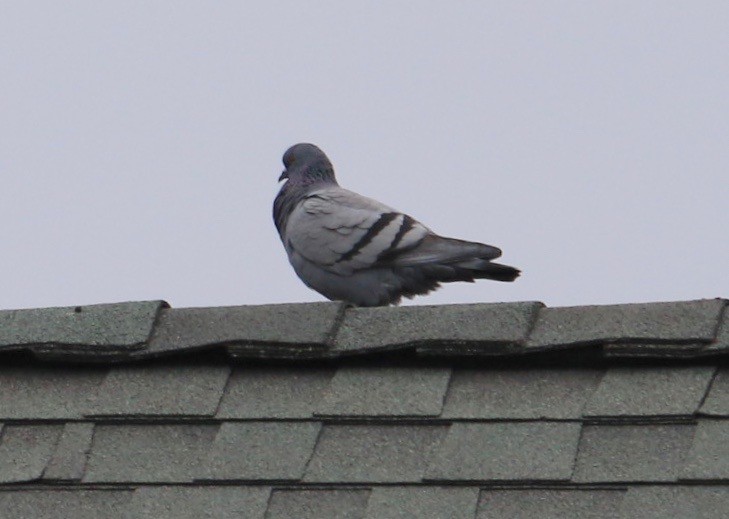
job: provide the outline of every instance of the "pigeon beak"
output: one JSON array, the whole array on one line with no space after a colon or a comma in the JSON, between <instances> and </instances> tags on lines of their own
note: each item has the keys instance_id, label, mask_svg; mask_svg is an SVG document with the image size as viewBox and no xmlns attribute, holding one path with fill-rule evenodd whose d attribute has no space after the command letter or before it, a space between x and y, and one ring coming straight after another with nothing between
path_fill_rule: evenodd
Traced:
<instances>
[{"instance_id":1,"label":"pigeon beak","mask_svg":"<svg viewBox=\"0 0 729 519\"><path fill-rule=\"evenodd\" d=\"M281 174L278 180L279 182L285 179L287 179L289 178L287 169L286 171L285 169Z\"/></svg>"}]
</instances>

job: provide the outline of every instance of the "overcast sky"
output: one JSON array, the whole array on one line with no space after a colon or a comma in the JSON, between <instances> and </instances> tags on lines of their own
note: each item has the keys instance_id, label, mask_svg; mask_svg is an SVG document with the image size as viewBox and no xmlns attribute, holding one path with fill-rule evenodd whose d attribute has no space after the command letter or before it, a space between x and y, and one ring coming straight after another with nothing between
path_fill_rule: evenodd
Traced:
<instances>
[{"instance_id":1,"label":"overcast sky","mask_svg":"<svg viewBox=\"0 0 729 519\"><path fill-rule=\"evenodd\" d=\"M383 2L378 4L361 2L2 2L0 16L0 309L164 299L176 307L323 301L299 281L289 265L270 216L284 150L302 140L318 144L333 161L340 184L409 213L440 234L492 244L504 249L503 262L520 267L524 275L513 284L489 282L451 285L414 302L424 304L538 300L553 306L695 299L729 295L729 2L628 1L590 2Z\"/></svg>"}]
</instances>

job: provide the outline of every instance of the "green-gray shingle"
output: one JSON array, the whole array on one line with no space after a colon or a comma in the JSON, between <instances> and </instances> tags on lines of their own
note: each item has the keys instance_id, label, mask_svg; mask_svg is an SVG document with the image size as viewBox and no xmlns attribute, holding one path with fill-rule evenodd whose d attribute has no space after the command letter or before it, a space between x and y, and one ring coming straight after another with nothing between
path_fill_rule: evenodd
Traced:
<instances>
[{"instance_id":1,"label":"green-gray shingle","mask_svg":"<svg viewBox=\"0 0 729 519\"><path fill-rule=\"evenodd\" d=\"M298 418L310 418L319 402L334 373L332 368L322 368L287 366L249 366L234 369L230 377L217 414L218 418L261 419Z\"/></svg>"},{"instance_id":2,"label":"green-gray shingle","mask_svg":"<svg viewBox=\"0 0 729 519\"><path fill-rule=\"evenodd\" d=\"M479 503L477 519L607 519L614 518L624 498L625 492L620 490L563 490L535 489L527 490L486 490L482 491ZM630 517L643 519L644 515L639 514ZM641 508L637 507L632 512L636 512Z\"/></svg>"},{"instance_id":3,"label":"green-gray shingle","mask_svg":"<svg viewBox=\"0 0 729 519\"><path fill-rule=\"evenodd\" d=\"M616 340L626 342L638 340L644 341L691 342L709 342L713 340L725 303L720 298L694 301L681 302L545 308L540 311L535 325L527 344L531 348L543 348L560 345L593 344Z\"/></svg>"},{"instance_id":4,"label":"green-gray shingle","mask_svg":"<svg viewBox=\"0 0 729 519\"><path fill-rule=\"evenodd\" d=\"M307 461L311 458L320 428L320 424L308 422L237 422L222 424L216 437L204 472L200 479L231 480L270 480L274 481L297 480L302 477Z\"/></svg>"},{"instance_id":5,"label":"green-gray shingle","mask_svg":"<svg viewBox=\"0 0 729 519\"><path fill-rule=\"evenodd\" d=\"M568 480L572 473L580 431L580 423L525 422L506 423L454 423L430 464L425 479L437 481L459 481Z\"/></svg>"},{"instance_id":6,"label":"green-gray shingle","mask_svg":"<svg viewBox=\"0 0 729 519\"><path fill-rule=\"evenodd\" d=\"M87 415L120 416L211 416L215 414L230 372L229 366L184 365L167 365L154 364L126 366L112 369L106 377L86 412Z\"/></svg>"},{"instance_id":7,"label":"green-gray shingle","mask_svg":"<svg viewBox=\"0 0 729 519\"><path fill-rule=\"evenodd\" d=\"M723 486L637 486L629 488L616 517L620 519L694 519L726 519L729 508L729 487Z\"/></svg>"},{"instance_id":8,"label":"green-gray shingle","mask_svg":"<svg viewBox=\"0 0 729 519\"><path fill-rule=\"evenodd\" d=\"M204 486L150 486L137 488L130 502L126 507L125 519L153 518L158 519L264 519L270 493L270 489L266 487Z\"/></svg>"},{"instance_id":9,"label":"green-gray shingle","mask_svg":"<svg viewBox=\"0 0 729 519\"><path fill-rule=\"evenodd\" d=\"M696 412L706 393L715 370L714 366L706 367L686 366L668 367L634 366L609 369L597 389L588 402L585 409L585 416L663 416L682 415L691 416Z\"/></svg>"},{"instance_id":10,"label":"green-gray shingle","mask_svg":"<svg viewBox=\"0 0 729 519\"><path fill-rule=\"evenodd\" d=\"M33 481L40 479L47 464L51 457L63 429L63 425L5 425L0 430L0 483L12 483Z\"/></svg>"},{"instance_id":11,"label":"green-gray shingle","mask_svg":"<svg viewBox=\"0 0 729 519\"><path fill-rule=\"evenodd\" d=\"M200 473L200 467L212 444L217 428L213 425L109 425L96 425L86 472L83 481L89 483L103 482L108 483L116 482L163 483L190 482Z\"/></svg>"},{"instance_id":12,"label":"green-gray shingle","mask_svg":"<svg viewBox=\"0 0 729 519\"><path fill-rule=\"evenodd\" d=\"M370 490L349 488L348 489L326 490L299 490L279 489L273 491L265 519L364 519L365 511Z\"/></svg>"},{"instance_id":13,"label":"green-gray shingle","mask_svg":"<svg viewBox=\"0 0 729 519\"><path fill-rule=\"evenodd\" d=\"M466 488L450 487L417 486L415 487L377 487L372 490L369 500L365 519L473 519L478 501L479 491L477 487Z\"/></svg>"},{"instance_id":14,"label":"green-gray shingle","mask_svg":"<svg viewBox=\"0 0 729 519\"><path fill-rule=\"evenodd\" d=\"M729 420L717 420L705 419L700 420L696 429L691 448L687 456L684 468L680 475L681 480L729 480Z\"/></svg>"},{"instance_id":15,"label":"green-gray shingle","mask_svg":"<svg viewBox=\"0 0 729 519\"><path fill-rule=\"evenodd\" d=\"M233 351L241 351L251 356L270 357L296 355L296 352L326 351L343 307L337 303L310 303L306 304L286 304L228 307L171 309L162 313L150 345L150 351L161 353L190 349L198 349L215 345L229 345Z\"/></svg>"},{"instance_id":16,"label":"green-gray shingle","mask_svg":"<svg viewBox=\"0 0 729 519\"><path fill-rule=\"evenodd\" d=\"M64 424L63 431L43 474L43 479L61 481L79 481L84 477L88 453L91 447L93 436L94 426L93 422L72 422Z\"/></svg>"},{"instance_id":17,"label":"green-gray shingle","mask_svg":"<svg viewBox=\"0 0 729 519\"><path fill-rule=\"evenodd\" d=\"M326 483L335 482L346 483L369 482L417 482L421 480L429 459L447 432L446 426L415 425L325 425L316 446L315 452L307 467L304 480L308 482Z\"/></svg>"},{"instance_id":18,"label":"green-gray shingle","mask_svg":"<svg viewBox=\"0 0 729 519\"><path fill-rule=\"evenodd\" d=\"M494 419L533 419L546 418L558 419L581 418L583 405L591 395L599 381L602 371L591 369L523 369L490 370L484 369L458 369L454 371L444 406L443 418Z\"/></svg>"},{"instance_id":19,"label":"green-gray shingle","mask_svg":"<svg viewBox=\"0 0 729 519\"><path fill-rule=\"evenodd\" d=\"M712 354L725 353L729 348L729 305L726 305L717 331L716 340L707 346L704 353Z\"/></svg>"},{"instance_id":20,"label":"green-gray shingle","mask_svg":"<svg viewBox=\"0 0 729 519\"><path fill-rule=\"evenodd\" d=\"M132 496L132 490L122 490L52 489L45 489L0 491L0 508L3 517L15 519L65 519L69 518L78 519L130 519L126 515L126 508Z\"/></svg>"},{"instance_id":21,"label":"green-gray shingle","mask_svg":"<svg viewBox=\"0 0 729 519\"><path fill-rule=\"evenodd\" d=\"M144 346L151 333L158 311L165 303L158 301L148 301L81 306L0 311L0 346L21 345L29 346L42 345L53 346L55 350L87 350L90 354L97 350L134 350Z\"/></svg>"},{"instance_id":22,"label":"green-gray shingle","mask_svg":"<svg viewBox=\"0 0 729 519\"><path fill-rule=\"evenodd\" d=\"M90 368L81 366L65 367L37 365L35 366L6 366L0 369L0 420L15 419L81 419L90 401L95 395L109 368Z\"/></svg>"},{"instance_id":23,"label":"green-gray shingle","mask_svg":"<svg viewBox=\"0 0 729 519\"><path fill-rule=\"evenodd\" d=\"M424 367L389 367L363 366L361 367L342 367L336 373L320 404L316 410L316 415L341 416L436 416L440 415L451 372L450 368Z\"/></svg>"},{"instance_id":24,"label":"green-gray shingle","mask_svg":"<svg viewBox=\"0 0 729 519\"><path fill-rule=\"evenodd\" d=\"M693 438L695 425L596 425L583 427L573 481L583 483L623 482L636 481L654 482L663 481L669 482L676 481L682 469Z\"/></svg>"},{"instance_id":25,"label":"green-gray shingle","mask_svg":"<svg viewBox=\"0 0 729 519\"><path fill-rule=\"evenodd\" d=\"M700 413L715 416L729 416L729 371L725 368L721 368L717 372L707 396L700 409Z\"/></svg>"},{"instance_id":26,"label":"green-gray shingle","mask_svg":"<svg viewBox=\"0 0 729 519\"><path fill-rule=\"evenodd\" d=\"M351 353L393 349L418 345L427 348L457 350L463 348L465 352L483 349L489 351L515 345L526 338L541 303L526 302L516 303L478 304L367 308L350 308L345 312L344 319L336 336L335 351Z\"/></svg>"}]
</instances>

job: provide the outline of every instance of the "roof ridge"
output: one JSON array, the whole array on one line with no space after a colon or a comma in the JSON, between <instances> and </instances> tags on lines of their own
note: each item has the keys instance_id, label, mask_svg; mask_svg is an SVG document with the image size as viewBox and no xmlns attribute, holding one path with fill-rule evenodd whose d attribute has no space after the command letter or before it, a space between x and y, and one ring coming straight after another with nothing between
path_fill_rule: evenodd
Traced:
<instances>
[{"instance_id":1,"label":"roof ridge","mask_svg":"<svg viewBox=\"0 0 729 519\"><path fill-rule=\"evenodd\" d=\"M545 353L566 357L593 349L599 358L696 359L729 353L728 300L717 298L686 301L550 307L536 301L365 308L357 308L338 303L294 303L213 307L173 308L163 300L0 311L0 352L24 350L47 361L111 363L144 360L165 356L177 356L203 350L220 352L235 359L327 360L361 356L375 358L395 352L422 358L460 357L523 358Z\"/></svg>"}]
</instances>

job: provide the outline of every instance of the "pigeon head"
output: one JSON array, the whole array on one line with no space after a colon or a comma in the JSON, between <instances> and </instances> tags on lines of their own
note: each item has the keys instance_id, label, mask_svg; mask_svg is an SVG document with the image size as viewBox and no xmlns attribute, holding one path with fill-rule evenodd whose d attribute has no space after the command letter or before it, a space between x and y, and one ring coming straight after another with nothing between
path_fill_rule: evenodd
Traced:
<instances>
[{"instance_id":1,"label":"pigeon head","mask_svg":"<svg viewBox=\"0 0 729 519\"><path fill-rule=\"evenodd\" d=\"M322 182L332 182L336 183L333 167L327 156L317 146L307 143L299 143L289 148L284 154L282 159L285 168L278 180L280 181L288 178L289 184L304 186Z\"/></svg>"}]
</instances>

